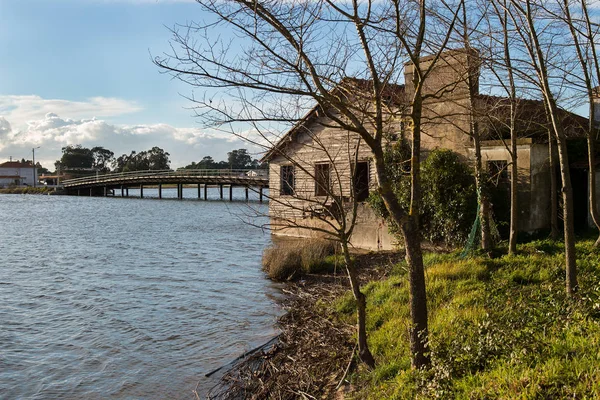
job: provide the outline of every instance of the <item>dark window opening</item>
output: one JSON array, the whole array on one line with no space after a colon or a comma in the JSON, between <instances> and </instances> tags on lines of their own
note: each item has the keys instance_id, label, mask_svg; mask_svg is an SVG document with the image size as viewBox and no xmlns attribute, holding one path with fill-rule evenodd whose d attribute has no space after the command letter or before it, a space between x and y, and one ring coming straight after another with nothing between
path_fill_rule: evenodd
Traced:
<instances>
[{"instance_id":1,"label":"dark window opening","mask_svg":"<svg viewBox=\"0 0 600 400\"><path fill-rule=\"evenodd\" d=\"M294 166L281 166L280 170L281 182L280 195L293 195L295 188L295 173Z\"/></svg>"},{"instance_id":2,"label":"dark window opening","mask_svg":"<svg viewBox=\"0 0 600 400\"><path fill-rule=\"evenodd\" d=\"M369 195L369 162L358 162L355 166L354 174L353 179L354 197L356 202L362 202L366 201Z\"/></svg>"},{"instance_id":3,"label":"dark window opening","mask_svg":"<svg viewBox=\"0 0 600 400\"><path fill-rule=\"evenodd\" d=\"M495 160L493 161L488 161L487 165L488 167L488 172L492 183L496 186L510 182L509 181L508 162L504 160Z\"/></svg>"},{"instance_id":4,"label":"dark window opening","mask_svg":"<svg viewBox=\"0 0 600 400\"><path fill-rule=\"evenodd\" d=\"M330 164L317 164L315 167L315 179L316 183L315 188L315 196L325 196L330 194Z\"/></svg>"}]
</instances>

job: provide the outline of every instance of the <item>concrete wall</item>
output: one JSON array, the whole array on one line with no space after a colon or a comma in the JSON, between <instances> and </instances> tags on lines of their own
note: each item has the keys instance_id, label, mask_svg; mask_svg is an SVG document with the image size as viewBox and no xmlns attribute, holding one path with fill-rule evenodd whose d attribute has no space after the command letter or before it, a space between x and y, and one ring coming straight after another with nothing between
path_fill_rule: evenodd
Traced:
<instances>
[{"instance_id":1,"label":"concrete wall","mask_svg":"<svg viewBox=\"0 0 600 400\"><path fill-rule=\"evenodd\" d=\"M388 228L382 218L377 217L368 205L360 204L358 210L358 216L353 234L350 240L351 247L370 250L392 250L398 247L397 239L389 233ZM308 238L326 238L331 236L321 231L323 229L330 230L330 228L325 222L314 218L298 219L293 221L280 219L271 217L272 234L279 236L303 237ZM296 224L300 225L303 227L293 226Z\"/></svg>"},{"instance_id":2,"label":"concrete wall","mask_svg":"<svg viewBox=\"0 0 600 400\"><path fill-rule=\"evenodd\" d=\"M530 160L531 164L530 179L531 190L530 193L530 210L529 225L527 231L532 231L542 229L546 229L550 228L551 204L550 172L549 167L549 155L548 144L533 144L531 150L531 156Z\"/></svg>"}]
</instances>

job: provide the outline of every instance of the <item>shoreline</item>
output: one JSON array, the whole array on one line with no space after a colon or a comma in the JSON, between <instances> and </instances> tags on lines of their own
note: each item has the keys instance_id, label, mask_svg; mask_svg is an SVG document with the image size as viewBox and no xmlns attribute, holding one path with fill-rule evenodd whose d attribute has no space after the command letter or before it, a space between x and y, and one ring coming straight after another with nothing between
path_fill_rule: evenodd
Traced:
<instances>
[{"instance_id":1,"label":"shoreline","mask_svg":"<svg viewBox=\"0 0 600 400\"><path fill-rule=\"evenodd\" d=\"M61 193L61 191L57 191L53 188L41 187L17 187L15 188L0 188L0 194L27 194L40 195L44 195L48 194L57 195Z\"/></svg>"},{"instance_id":2,"label":"shoreline","mask_svg":"<svg viewBox=\"0 0 600 400\"><path fill-rule=\"evenodd\" d=\"M276 342L270 341L220 368L225 370L214 387L209 392L206 398L223 400L276 398L281 399L310 398L329 398L344 399L344 393L353 390L345 379L357 366L355 358L355 326L335 318L328 307L351 289L345 270L341 269L334 274L309 274L294 282L288 282L282 290L286 296L279 302L285 312L278 320L276 325L281 331ZM360 273L361 284L383 278L388 274L392 261L402 257L401 253L383 252L356 255Z\"/></svg>"}]
</instances>

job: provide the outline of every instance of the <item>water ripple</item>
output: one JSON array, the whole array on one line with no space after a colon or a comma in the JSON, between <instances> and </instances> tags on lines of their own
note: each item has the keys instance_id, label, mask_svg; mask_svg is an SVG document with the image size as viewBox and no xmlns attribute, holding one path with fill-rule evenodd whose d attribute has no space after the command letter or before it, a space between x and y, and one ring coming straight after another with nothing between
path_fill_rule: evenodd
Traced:
<instances>
[{"instance_id":1,"label":"water ripple","mask_svg":"<svg viewBox=\"0 0 600 400\"><path fill-rule=\"evenodd\" d=\"M0 241L3 245L3 263L0 273L0 392L2 398L47 399L79 398L94 399L117 398L174 399L193 398L192 391L200 379L200 387L210 387L211 383L201 376L267 339L275 333L273 324L280 311L273 300L278 296L277 287L265 280L260 268L260 254L270 239L258 229L245 225L233 214L236 208L219 201L172 201L36 196L0 195L0 215L4 215Z\"/></svg>"}]
</instances>

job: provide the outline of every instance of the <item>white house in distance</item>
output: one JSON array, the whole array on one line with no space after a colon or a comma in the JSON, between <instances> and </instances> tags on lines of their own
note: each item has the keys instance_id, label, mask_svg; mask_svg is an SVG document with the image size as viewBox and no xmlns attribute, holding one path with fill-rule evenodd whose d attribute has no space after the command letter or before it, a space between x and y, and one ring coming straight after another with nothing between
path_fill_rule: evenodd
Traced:
<instances>
[{"instance_id":1,"label":"white house in distance","mask_svg":"<svg viewBox=\"0 0 600 400\"><path fill-rule=\"evenodd\" d=\"M15 161L8 161L0 164L0 187L17 186L34 186L34 177L37 176L37 170L30 161L25 162Z\"/></svg>"}]
</instances>

